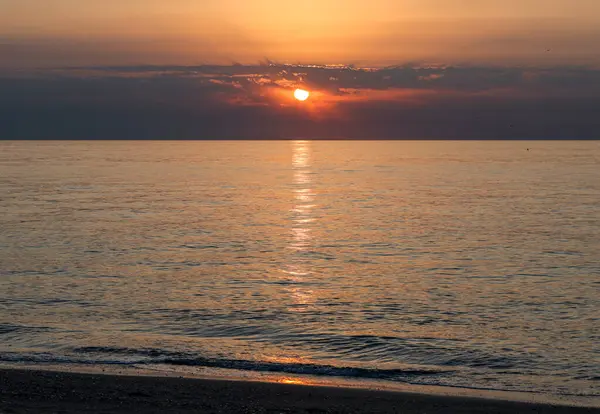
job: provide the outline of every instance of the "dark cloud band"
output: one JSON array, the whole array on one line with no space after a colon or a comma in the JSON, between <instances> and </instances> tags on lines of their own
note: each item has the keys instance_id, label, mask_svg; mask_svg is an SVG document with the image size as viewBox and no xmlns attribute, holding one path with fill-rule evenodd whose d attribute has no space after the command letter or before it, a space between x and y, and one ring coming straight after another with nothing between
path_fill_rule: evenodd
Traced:
<instances>
[{"instance_id":1,"label":"dark cloud band","mask_svg":"<svg viewBox=\"0 0 600 414\"><path fill-rule=\"evenodd\" d=\"M288 138L473 139L594 139L600 137L600 69L581 67L528 68L512 67L461 67L437 65L408 65L374 69L345 66L287 65L265 62L260 65L96 67L61 69L39 72L6 73L0 76L0 137L4 139L284 139ZM291 99L291 92L297 85L315 91L313 101L302 107Z\"/></svg>"}]
</instances>

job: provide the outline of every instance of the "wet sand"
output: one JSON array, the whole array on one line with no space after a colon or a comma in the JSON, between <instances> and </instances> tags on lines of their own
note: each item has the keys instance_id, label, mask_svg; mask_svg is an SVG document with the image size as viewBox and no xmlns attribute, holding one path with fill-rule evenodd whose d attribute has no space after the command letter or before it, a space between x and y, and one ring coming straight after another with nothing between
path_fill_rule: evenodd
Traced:
<instances>
[{"instance_id":1,"label":"wet sand","mask_svg":"<svg viewBox=\"0 0 600 414\"><path fill-rule=\"evenodd\" d=\"M437 396L411 393L259 382L164 377L130 376L10 369L0 369L0 413L132 413L313 413L425 413L429 414L444 413L575 413L600 413L600 408L571 407L474 398Z\"/></svg>"}]
</instances>

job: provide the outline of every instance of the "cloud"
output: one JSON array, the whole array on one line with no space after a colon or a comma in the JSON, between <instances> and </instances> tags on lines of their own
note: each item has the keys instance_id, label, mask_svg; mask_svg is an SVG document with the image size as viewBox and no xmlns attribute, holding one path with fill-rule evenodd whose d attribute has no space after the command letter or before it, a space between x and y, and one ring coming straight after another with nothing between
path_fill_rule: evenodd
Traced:
<instances>
[{"instance_id":1,"label":"cloud","mask_svg":"<svg viewBox=\"0 0 600 414\"><path fill-rule=\"evenodd\" d=\"M600 138L600 122L596 115L600 109L600 69L584 67L525 68L519 67L420 65L415 64L383 68L357 68L350 66L294 65L278 64L267 60L261 64L245 65L88 67L0 73L0 137L6 139L279 139L296 138L509 139ZM306 88L312 91L311 99L305 103L295 102L291 93L296 86Z\"/></svg>"}]
</instances>

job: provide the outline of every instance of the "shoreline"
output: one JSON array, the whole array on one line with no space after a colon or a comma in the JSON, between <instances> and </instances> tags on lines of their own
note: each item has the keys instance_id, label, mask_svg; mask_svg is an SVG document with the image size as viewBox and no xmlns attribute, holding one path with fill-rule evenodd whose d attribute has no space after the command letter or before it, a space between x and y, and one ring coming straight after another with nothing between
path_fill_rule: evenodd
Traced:
<instances>
[{"instance_id":1,"label":"shoreline","mask_svg":"<svg viewBox=\"0 0 600 414\"><path fill-rule=\"evenodd\" d=\"M269 376L244 378L224 377L135 369L124 367L103 367L104 371L94 367L59 368L55 366L10 366L2 365L0 371L0 413L74 412L176 412L245 413L360 413L364 412L441 413L516 413L525 412L548 413L600 413L600 405L592 404L592 398L589 406L573 405L568 399L559 401L501 399L493 393L480 392L434 393L431 388L448 388L444 387L400 386L396 389L360 387L351 381L320 381L297 376Z\"/></svg>"}]
</instances>

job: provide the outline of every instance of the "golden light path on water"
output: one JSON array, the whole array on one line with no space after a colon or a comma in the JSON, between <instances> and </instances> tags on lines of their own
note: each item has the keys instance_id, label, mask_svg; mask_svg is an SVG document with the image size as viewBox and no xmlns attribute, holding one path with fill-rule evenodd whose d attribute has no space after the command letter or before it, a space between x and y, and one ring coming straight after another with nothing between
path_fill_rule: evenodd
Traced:
<instances>
[{"instance_id":1,"label":"golden light path on water","mask_svg":"<svg viewBox=\"0 0 600 414\"><path fill-rule=\"evenodd\" d=\"M293 180L292 184L294 204L291 210L291 240L288 248L291 254L288 262L284 270L288 275L290 283L288 289L293 298L296 305L306 305L310 302L313 292L302 285L312 273L309 256L313 241L312 228L315 221L313 214L316 194L312 187L311 152L311 141L292 141L292 158ZM293 310L301 310L302 306L293 308Z\"/></svg>"}]
</instances>

